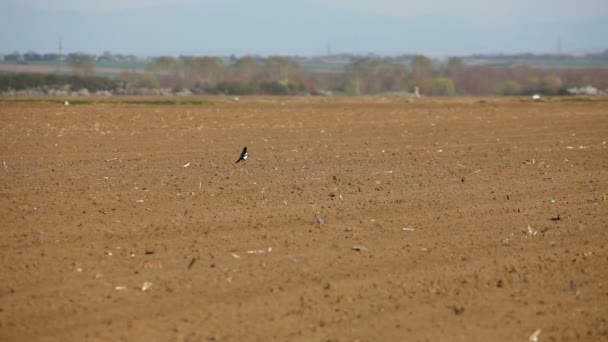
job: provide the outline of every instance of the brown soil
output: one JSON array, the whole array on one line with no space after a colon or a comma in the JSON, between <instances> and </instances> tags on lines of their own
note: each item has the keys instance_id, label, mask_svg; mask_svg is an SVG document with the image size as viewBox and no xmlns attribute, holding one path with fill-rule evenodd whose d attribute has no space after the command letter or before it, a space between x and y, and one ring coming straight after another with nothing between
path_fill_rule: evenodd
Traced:
<instances>
[{"instance_id":1,"label":"brown soil","mask_svg":"<svg viewBox=\"0 0 608 342\"><path fill-rule=\"evenodd\" d=\"M476 99L406 101L401 99L298 99L250 98L238 102L211 98L208 103L179 105L106 103L65 106L47 102L0 102L0 220L0 341L173 341L226 340L297 341L528 341L535 331L539 341L608 341L608 102L578 102ZM244 145L251 151L247 162L234 164Z\"/></svg>"}]
</instances>

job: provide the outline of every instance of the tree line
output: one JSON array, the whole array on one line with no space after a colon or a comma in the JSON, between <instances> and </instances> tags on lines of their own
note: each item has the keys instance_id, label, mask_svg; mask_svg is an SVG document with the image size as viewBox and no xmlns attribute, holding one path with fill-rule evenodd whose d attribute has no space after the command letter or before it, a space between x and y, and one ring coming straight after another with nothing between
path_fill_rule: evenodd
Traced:
<instances>
[{"instance_id":1,"label":"tree line","mask_svg":"<svg viewBox=\"0 0 608 342\"><path fill-rule=\"evenodd\" d=\"M0 74L0 90L58 86L63 82L76 91L79 87L106 90L168 89L175 93L184 90L196 94L223 94L232 95L265 94L277 95L336 94L353 95L404 94L418 92L424 95L442 96L465 95L527 95L536 93L546 95L568 95L568 88L592 86L602 90L608 89L608 68L546 68L522 66L504 66L470 65L455 57L439 63L423 55L412 56L408 62L388 57L361 57L350 60L342 70L312 70L304 67L295 59L283 56L274 56L265 58L252 56L224 58L205 56L158 57L153 59L145 72L124 72L116 77L97 76L92 59L84 54L71 59L72 75L53 75L39 76L23 74Z\"/></svg>"},{"instance_id":2,"label":"tree line","mask_svg":"<svg viewBox=\"0 0 608 342\"><path fill-rule=\"evenodd\" d=\"M465 64L461 58L453 57L442 63L433 62L428 56L416 55L407 63L390 58L370 57L354 59L341 71L330 71L308 70L290 58L277 56L266 58L245 57L232 59L227 63L216 57L159 57L152 62L149 69L158 79L161 87L192 89L197 92L233 94L237 95L258 93L283 94L314 94L331 92L336 94L363 95L413 93L417 87L421 94L439 96L466 95L527 95L536 93L546 95L567 95L570 87L594 86L600 89L608 89L608 68L545 68L522 66L473 66Z\"/></svg>"}]
</instances>

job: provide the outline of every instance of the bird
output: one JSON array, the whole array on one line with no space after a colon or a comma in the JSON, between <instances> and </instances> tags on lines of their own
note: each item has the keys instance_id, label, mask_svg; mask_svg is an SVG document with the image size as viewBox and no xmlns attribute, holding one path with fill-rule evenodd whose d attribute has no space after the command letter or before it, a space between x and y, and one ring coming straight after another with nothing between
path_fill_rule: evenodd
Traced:
<instances>
[{"instance_id":1,"label":"bird","mask_svg":"<svg viewBox=\"0 0 608 342\"><path fill-rule=\"evenodd\" d=\"M246 161L248 157L248 154L247 147L244 147L240 155L238 160L235 162L238 163L241 161Z\"/></svg>"}]
</instances>

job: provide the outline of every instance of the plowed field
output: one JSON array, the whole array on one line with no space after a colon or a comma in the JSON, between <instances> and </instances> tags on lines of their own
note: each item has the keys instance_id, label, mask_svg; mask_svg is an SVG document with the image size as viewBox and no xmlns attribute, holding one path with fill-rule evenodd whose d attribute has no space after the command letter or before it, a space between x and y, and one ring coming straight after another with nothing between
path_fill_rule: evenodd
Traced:
<instances>
[{"instance_id":1,"label":"plowed field","mask_svg":"<svg viewBox=\"0 0 608 342\"><path fill-rule=\"evenodd\" d=\"M534 333L539 341L608 341L608 102L547 100L538 103L520 99L423 99L411 102L402 99L248 98L237 101L213 97L199 102L124 101L110 100L66 106L55 102L0 100L0 341L249 341L528 341ZM249 147L249 160L235 164L243 145Z\"/></svg>"}]
</instances>

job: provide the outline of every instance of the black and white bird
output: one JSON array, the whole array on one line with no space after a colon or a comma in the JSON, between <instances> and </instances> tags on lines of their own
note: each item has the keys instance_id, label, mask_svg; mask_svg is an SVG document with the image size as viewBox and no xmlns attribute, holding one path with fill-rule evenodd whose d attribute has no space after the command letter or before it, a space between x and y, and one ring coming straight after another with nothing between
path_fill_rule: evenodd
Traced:
<instances>
[{"instance_id":1,"label":"black and white bird","mask_svg":"<svg viewBox=\"0 0 608 342\"><path fill-rule=\"evenodd\" d=\"M235 162L238 163L241 161L246 161L248 157L247 147L244 147L240 155L238 160Z\"/></svg>"}]
</instances>

